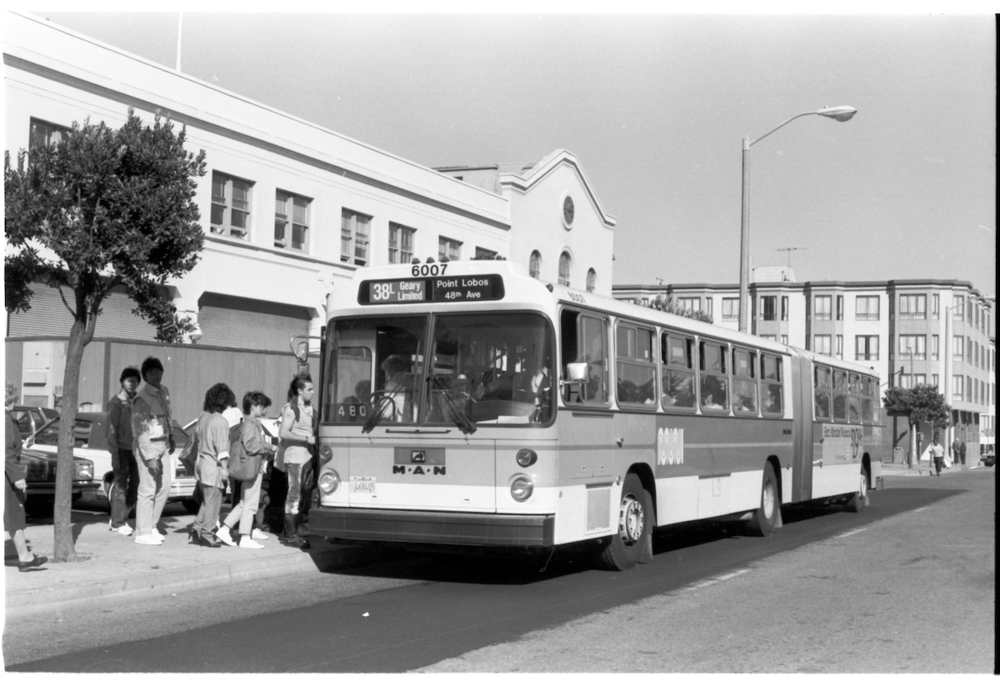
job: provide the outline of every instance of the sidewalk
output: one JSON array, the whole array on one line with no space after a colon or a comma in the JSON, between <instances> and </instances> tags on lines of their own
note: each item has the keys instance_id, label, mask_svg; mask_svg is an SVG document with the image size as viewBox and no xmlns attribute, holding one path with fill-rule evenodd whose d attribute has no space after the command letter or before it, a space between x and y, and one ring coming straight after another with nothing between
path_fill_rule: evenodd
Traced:
<instances>
[{"instance_id":1,"label":"sidewalk","mask_svg":"<svg viewBox=\"0 0 1000 693\"><path fill-rule=\"evenodd\" d=\"M57 607L63 603L117 596L140 591L146 594L174 594L205 586L219 586L298 572L315 572L340 567L372 558L374 549L333 545L318 537L310 537L311 549L304 551L280 545L277 535L269 534L263 550L249 550L232 547L206 548L189 543L188 528L195 517L169 505L158 527L167 537L161 546L136 545L133 538L110 533L107 514L73 511L72 520L77 555L84 560L70 563L52 562L54 540L51 520L30 523L24 534L33 553L49 556L49 561L40 570L24 573L17 571L17 556L11 540L6 538L4 575L7 613Z\"/></svg>"},{"instance_id":2,"label":"sidewalk","mask_svg":"<svg viewBox=\"0 0 1000 693\"><path fill-rule=\"evenodd\" d=\"M936 473L933 464L925 461L920 461L912 469L905 463L900 464L882 463L881 467L883 476L909 476L932 475ZM975 463L970 463L964 466L959 464L952 463L951 468L945 467L942 468L942 475L959 472L966 471L970 469L986 468L983 464L976 459Z\"/></svg>"}]
</instances>

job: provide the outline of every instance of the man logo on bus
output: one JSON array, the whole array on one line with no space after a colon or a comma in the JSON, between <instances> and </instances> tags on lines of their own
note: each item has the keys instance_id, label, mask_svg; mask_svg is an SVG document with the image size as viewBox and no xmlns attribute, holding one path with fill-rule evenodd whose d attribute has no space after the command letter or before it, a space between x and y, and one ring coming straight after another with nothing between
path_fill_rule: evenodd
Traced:
<instances>
[{"instance_id":1,"label":"man logo on bus","mask_svg":"<svg viewBox=\"0 0 1000 693\"><path fill-rule=\"evenodd\" d=\"M657 438L657 465L668 465L683 464L684 459L684 430L679 428L659 428Z\"/></svg>"},{"instance_id":2,"label":"man logo on bus","mask_svg":"<svg viewBox=\"0 0 1000 693\"><path fill-rule=\"evenodd\" d=\"M410 450L410 464L393 464L392 469L392 474L407 475L446 475L446 467L443 463L443 458L440 460L432 460L428 462L426 450Z\"/></svg>"}]
</instances>

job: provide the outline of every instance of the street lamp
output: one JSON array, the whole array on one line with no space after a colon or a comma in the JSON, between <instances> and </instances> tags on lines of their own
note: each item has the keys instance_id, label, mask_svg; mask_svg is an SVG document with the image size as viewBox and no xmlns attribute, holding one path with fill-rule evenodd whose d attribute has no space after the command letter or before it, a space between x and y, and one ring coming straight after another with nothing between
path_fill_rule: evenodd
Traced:
<instances>
[{"instance_id":1,"label":"street lamp","mask_svg":"<svg viewBox=\"0 0 1000 693\"><path fill-rule=\"evenodd\" d=\"M749 294L749 181L748 177L749 151L751 146L797 118L810 115L818 115L833 119L839 122L844 122L851 119L858 112L852 106L836 106L799 114L783 122L763 135L752 141L747 137L742 138L742 213L741 236L740 279L739 315L739 331L748 332Z\"/></svg>"},{"instance_id":2,"label":"street lamp","mask_svg":"<svg viewBox=\"0 0 1000 693\"><path fill-rule=\"evenodd\" d=\"M945 323L944 358L943 370L944 384L944 394L945 404L951 406L953 393L952 378L952 324L953 318L950 314L953 310L961 308L971 301L995 301L995 296L971 296L951 306L946 306L944 312ZM945 430L946 450L950 453L953 440L953 428L950 424Z\"/></svg>"}]
</instances>

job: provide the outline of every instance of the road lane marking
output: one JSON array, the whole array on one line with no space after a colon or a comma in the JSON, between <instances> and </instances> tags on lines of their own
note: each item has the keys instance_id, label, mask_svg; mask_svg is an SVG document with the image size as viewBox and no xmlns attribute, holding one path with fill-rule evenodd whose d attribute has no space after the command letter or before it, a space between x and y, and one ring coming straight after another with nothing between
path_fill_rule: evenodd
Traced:
<instances>
[{"instance_id":1,"label":"road lane marking","mask_svg":"<svg viewBox=\"0 0 1000 693\"><path fill-rule=\"evenodd\" d=\"M712 579L701 581L681 590L683 592L696 591L745 574L749 572L749 568L720 576Z\"/></svg>"},{"instance_id":2,"label":"road lane marking","mask_svg":"<svg viewBox=\"0 0 1000 693\"><path fill-rule=\"evenodd\" d=\"M861 532L867 531L867 528L859 528L836 536L835 539L841 539L857 534Z\"/></svg>"},{"instance_id":3,"label":"road lane marking","mask_svg":"<svg viewBox=\"0 0 1000 693\"><path fill-rule=\"evenodd\" d=\"M913 511L914 513L918 513L923 511L929 508L931 506L924 506Z\"/></svg>"}]
</instances>

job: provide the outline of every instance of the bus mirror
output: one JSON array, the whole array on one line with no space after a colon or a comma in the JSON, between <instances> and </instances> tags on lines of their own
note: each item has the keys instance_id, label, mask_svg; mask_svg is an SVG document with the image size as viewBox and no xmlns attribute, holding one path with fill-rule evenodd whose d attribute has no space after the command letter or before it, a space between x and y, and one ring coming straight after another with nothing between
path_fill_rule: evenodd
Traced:
<instances>
[{"instance_id":1,"label":"bus mirror","mask_svg":"<svg viewBox=\"0 0 1000 693\"><path fill-rule=\"evenodd\" d=\"M570 363L566 365L565 382L589 382L589 364L584 362L578 363Z\"/></svg>"}]
</instances>

